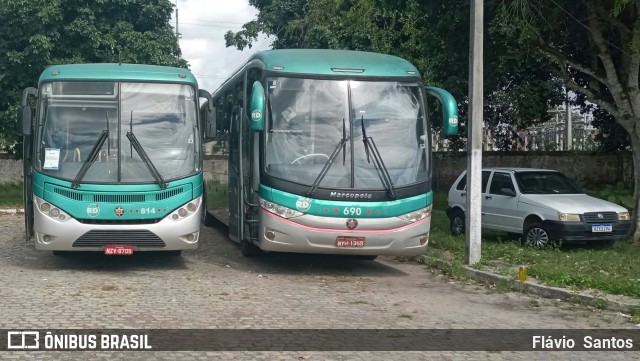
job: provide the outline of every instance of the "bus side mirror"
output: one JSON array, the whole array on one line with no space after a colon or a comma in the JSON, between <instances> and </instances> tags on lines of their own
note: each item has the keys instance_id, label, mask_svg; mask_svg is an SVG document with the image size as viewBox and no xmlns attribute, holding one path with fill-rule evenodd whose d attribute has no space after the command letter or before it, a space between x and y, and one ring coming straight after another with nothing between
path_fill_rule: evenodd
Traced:
<instances>
[{"instance_id":1,"label":"bus side mirror","mask_svg":"<svg viewBox=\"0 0 640 361\"><path fill-rule=\"evenodd\" d=\"M443 117L443 122L442 129L445 136L455 135L458 131L458 112L457 103L454 97L447 91L443 89L435 87L426 87L427 94L435 97L442 103Z\"/></svg>"},{"instance_id":2,"label":"bus side mirror","mask_svg":"<svg viewBox=\"0 0 640 361\"><path fill-rule=\"evenodd\" d=\"M27 136L31 134L32 117L32 109L28 106L20 106L18 113L18 117L16 127L17 132L22 135Z\"/></svg>"},{"instance_id":3,"label":"bus side mirror","mask_svg":"<svg viewBox=\"0 0 640 361\"><path fill-rule=\"evenodd\" d=\"M199 98L203 98L207 99L208 110L211 112L213 112L213 102L211 94L207 91L203 89L199 89L198 92L198 94Z\"/></svg>"},{"instance_id":4,"label":"bus side mirror","mask_svg":"<svg viewBox=\"0 0 640 361\"><path fill-rule=\"evenodd\" d=\"M205 113L206 114L204 119L203 117L203 119L205 126L205 136L206 140L211 140L215 139L216 135L216 109L214 106L212 110L207 109Z\"/></svg>"},{"instance_id":5,"label":"bus side mirror","mask_svg":"<svg viewBox=\"0 0 640 361\"><path fill-rule=\"evenodd\" d=\"M204 133L205 141L214 140L216 133L216 111L213 105L213 100L211 94L207 91L203 89L199 89L198 94L199 98L204 98L208 100L205 103L201 105L200 112L201 122L204 129Z\"/></svg>"},{"instance_id":6,"label":"bus side mirror","mask_svg":"<svg viewBox=\"0 0 640 361\"><path fill-rule=\"evenodd\" d=\"M24 89L21 101L21 106L18 111L16 129L18 133L27 136L31 134L32 118L32 111L28 104L28 100L29 96L37 97L38 93L38 89L33 87L29 87Z\"/></svg>"},{"instance_id":7,"label":"bus side mirror","mask_svg":"<svg viewBox=\"0 0 640 361\"><path fill-rule=\"evenodd\" d=\"M251 128L256 131L263 131L264 129L265 100L265 91L263 86L259 81L255 81L252 86L251 105Z\"/></svg>"}]
</instances>

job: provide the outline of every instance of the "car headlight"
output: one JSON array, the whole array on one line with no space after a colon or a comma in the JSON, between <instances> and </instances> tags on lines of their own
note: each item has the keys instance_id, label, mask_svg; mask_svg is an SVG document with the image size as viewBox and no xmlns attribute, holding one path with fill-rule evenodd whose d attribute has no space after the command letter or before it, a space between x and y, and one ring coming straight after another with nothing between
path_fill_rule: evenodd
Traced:
<instances>
[{"instance_id":1,"label":"car headlight","mask_svg":"<svg viewBox=\"0 0 640 361\"><path fill-rule=\"evenodd\" d=\"M580 222L581 220L580 215L578 214L564 213L558 213L558 220L562 222Z\"/></svg>"},{"instance_id":2,"label":"car headlight","mask_svg":"<svg viewBox=\"0 0 640 361\"><path fill-rule=\"evenodd\" d=\"M169 219L176 221L178 221L193 214L198 208L201 202L202 196L201 196L188 202L182 205L181 207L174 211L169 215Z\"/></svg>"},{"instance_id":3,"label":"car headlight","mask_svg":"<svg viewBox=\"0 0 640 361\"><path fill-rule=\"evenodd\" d=\"M629 212L619 212L618 215L618 219L621 221L626 221L630 220L630 216Z\"/></svg>"},{"instance_id":4,"label":"car headlight","mask_svg":"<svg viewBox=\"0 0 640 361\"><path fill-rule=\"evenodd\" d=\"M269 212L277 215L284 218L291 218L300 216L305 213L300 212L278 204L268 201L264 199L260 198L260 206L264 209Z\"/></svg>"},{"instance_id":5,"label":"car headlight","mask_svg":"<svg viewBox=\"0 0 640 361\"><path fill-rule=\"evenodd\" d=\"M428 217L431 215L432 207L432 205L429 206L413 212L398 216L401 219L407 222L412 223L419 221Z\"/></svg>"}]
</instances>

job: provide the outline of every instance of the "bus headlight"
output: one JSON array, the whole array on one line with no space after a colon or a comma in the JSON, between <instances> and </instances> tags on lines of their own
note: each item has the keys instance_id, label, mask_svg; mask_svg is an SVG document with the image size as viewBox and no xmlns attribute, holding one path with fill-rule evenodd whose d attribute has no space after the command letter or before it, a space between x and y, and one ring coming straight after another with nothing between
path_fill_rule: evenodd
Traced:
<instances>
[{"instance_id":1,"label":"bus headlight","mask_svg":"<svg viewBox=\"0 0 640 361\"><path fill-rule=\"evenodd\" d=\"M407 222L412 223L422 220L431 216L432 205L429 206L403 215L397 216L401 219Z\"/></svg>"},{"instance_id":2,"label":"bus headlight","mask_svg":"<svg viewBox=\"0 0 640 361\"><path fill-rule=\"evenodd\" d=\"M181 207L174 211L169 215L169 219L176 221L181 220L191 215L196 212L199 207L202 197L203 196L199 196L199 197L182 205Z\"/></svg>"},{"instance_id":3,"label":"bus headlight","mask_svg":"<svg viewBox=\"0 0 640 361\"><path fill-rule=\"evenodd\" d=\"M277 215L284 218L291 218L300 216L305 213L300 212L278 204L275 204L269 201L260 198L259 200L262 208L269 212Z\"/></svg>"},{"instance_id":4,"label":"bus headlight","mask_svg":"<svg viewBox=\"0 0 640 361\"><path fill-rule=\"evenodd\" d=\"M34 199L41 213L52 219L63 222L71 218L68 214L55 206L39 198L34 196Z\"/></svg>"}]
</instances>

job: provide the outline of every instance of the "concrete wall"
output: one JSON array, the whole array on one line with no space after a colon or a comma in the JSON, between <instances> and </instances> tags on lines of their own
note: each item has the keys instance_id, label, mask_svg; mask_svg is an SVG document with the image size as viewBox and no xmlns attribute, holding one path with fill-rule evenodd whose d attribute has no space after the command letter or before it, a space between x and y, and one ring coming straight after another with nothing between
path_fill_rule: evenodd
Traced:
<instances>
[{"instance_id":1,"label":"concrete wall","mask_svg":"<svg viewBox=\"0 0 640 361\"><path fill-rule=\"evenodd\" d=\"M580 184L590 189L596 189L602 187L606 184L614 184L621 181L632 186L633 174L632 154L623 152L615 154L577 154L569 152L549 152L545 153L529 152L483 152L482 167L522 167L554 169L563 173ZM433 187L438 190L448 190L458 176L467 166L467 152L438 152L433 154Z\"/></svg>"},{"instance_id":2,"label":"concrete wall","mask_svg":"<svg viewBox=\"0 0 640 361\"><path fill-rule=\"evenodd\" d=\"M205 158L203 169L204 169L204 177L206 181L212 181L222 183L228 183L228 160L226 157L214 156L207 156L206 160Z\"/></svg>"},{"instance_id":3,"label":"concrete wall","mask_svg":"<svg viewBox=\"0 0 640 361\"><path fill-rule=\"evenodd\" d=\"M483 152L483 167L490 167L500 166L545 168L558 170L587 187L593 189L599 188L607 184L614 184L620 181L632 185L633 175L633 161L630 153L607 154L578 154L563 152L544 153L524 152ZM435 152L433 158L433 187L438 190L448 190L451 185L462 171L466 168L467 156L465 152ZM227 183L227 167L228 161L225 157L215 156L208 156L204 163L204 170L205 180ZM23 181L22 160L0 158L0 183L19 182Z\"/></svg>"},{"instance_id":4,"label":"concrete wall","mask_svg":"<svg viewBox=\"0 0 640 361\"><path fill-rule=\"evenodd\" d=\"M23 182L23 164L21 160L10 159L6 158L0 158L0 183L6 183Z\"/></svg>"}]
</instances>

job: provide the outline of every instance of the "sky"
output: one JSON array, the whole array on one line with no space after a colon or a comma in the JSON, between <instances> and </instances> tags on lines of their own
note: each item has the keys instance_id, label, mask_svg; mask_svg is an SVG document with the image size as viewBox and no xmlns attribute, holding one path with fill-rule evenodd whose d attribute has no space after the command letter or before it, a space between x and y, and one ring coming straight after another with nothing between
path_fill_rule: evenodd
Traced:
<instances>
[{"instance_id":1,"label":"sky","mask_svg":"<svg viewBox=\"0 0 640 361\"><path fill-rule=\"evenodd\" d=\"M235 47L225 48L224 34L230 30L235 32L241 29L243 24L256 18L257 10L248 4L248 0L173 0L174 5L177 1L178 17L178 31L181 35L179 40L183 58L189 62L190 69L197 79L200 87L211 92L215 91L227 77L242 64L256 51L270 49L270 41L265 37L260 38L250 50L238 51ZM175 29L176 24L174 12L172 23Z\"/></svg>"}]
</instances>

